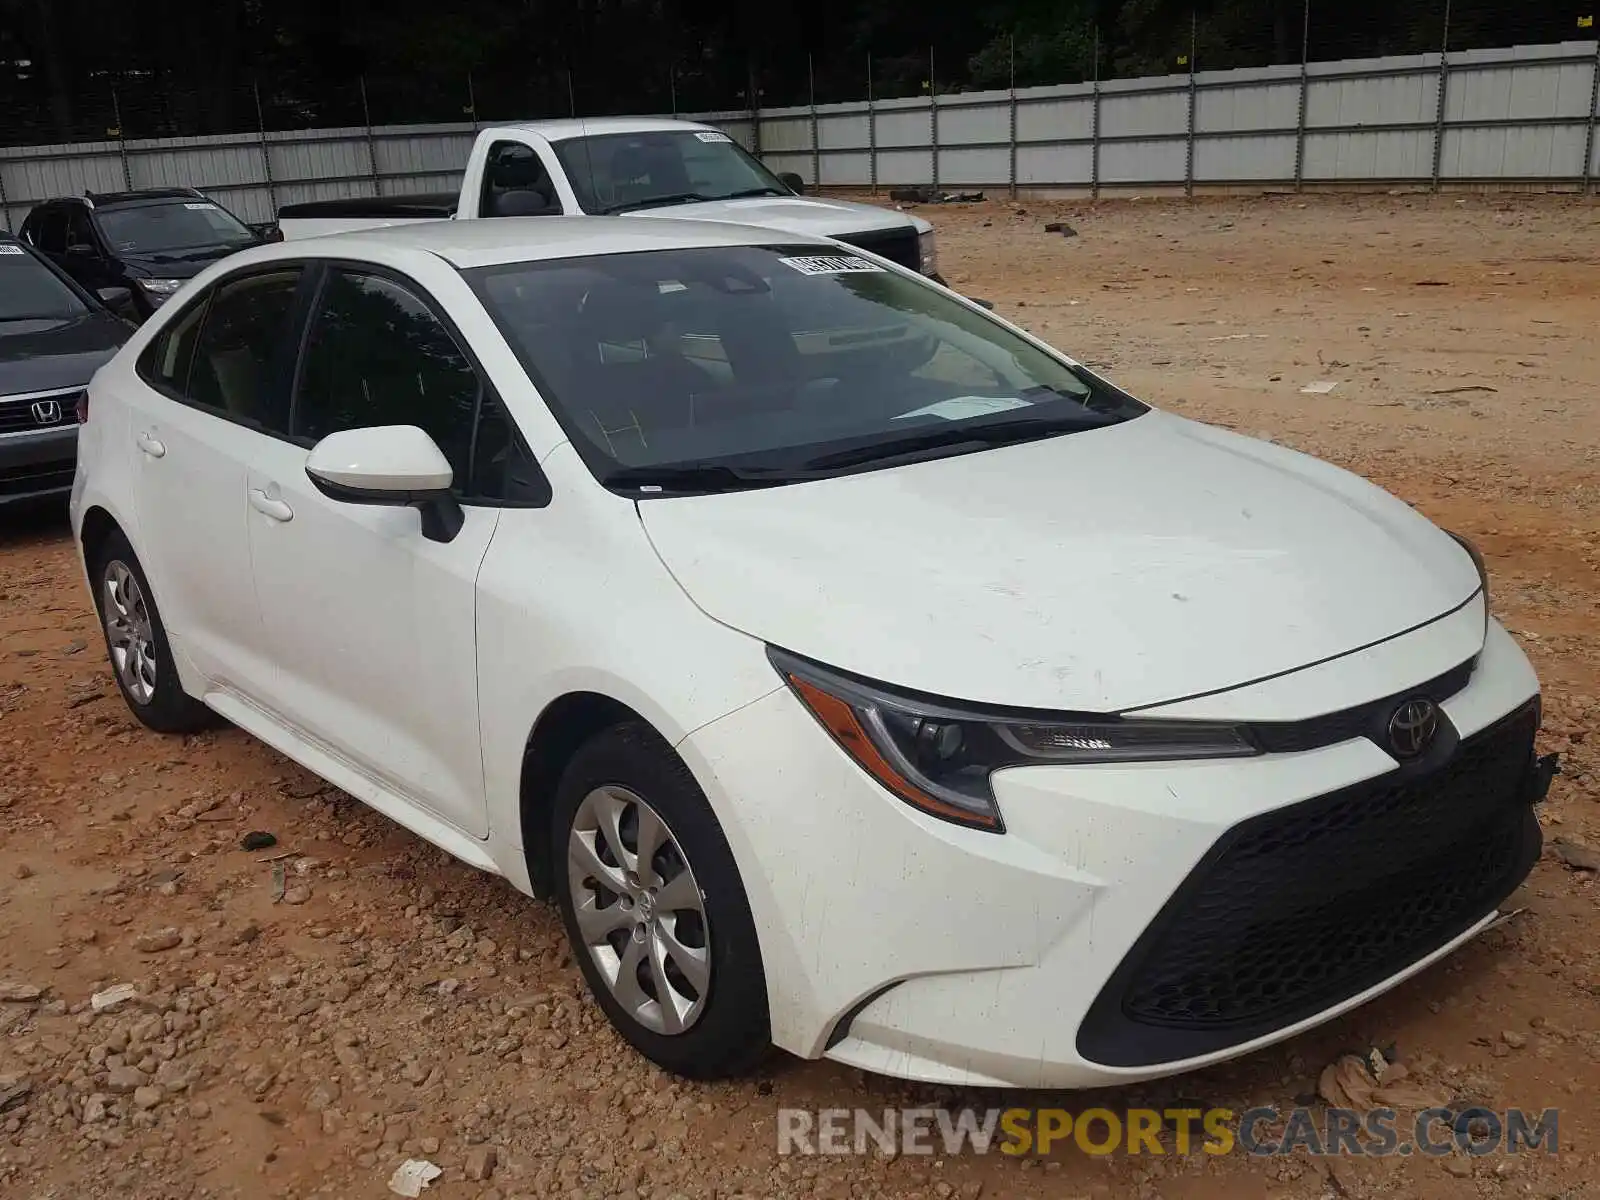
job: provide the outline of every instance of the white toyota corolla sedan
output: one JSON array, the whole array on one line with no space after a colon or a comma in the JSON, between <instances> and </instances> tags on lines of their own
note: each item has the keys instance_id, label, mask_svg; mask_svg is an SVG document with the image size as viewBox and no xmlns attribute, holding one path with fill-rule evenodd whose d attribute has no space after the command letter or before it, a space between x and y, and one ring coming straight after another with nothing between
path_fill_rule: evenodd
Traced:
<instances>
[{"instance_id":1,"label":"white toyota corolla sedan","mask_svg":"<svg viewBox=\"0 0 1600 1200\"><path fill-rule=\"evenodd\" d=\"M903 1077L960 1084L1081 1087L1171 1075L1281 1040L1389 989L1492 924L1541 848L1535 813L1556 763L1534 757L1540 689L1527 660L1489 613L1483 566L1474 549L1362 479L1296 453L1153 410L1037 339L928 280L840 244L699 221L533 218L424 225L268 246L225 259L184 287L93 380L81 427L72 519L120 688L136 716L154 731L189 731L217 713L462 860L558 903L590 988L623 1037L665 1069L705 1078L749 1068L769 1045Z\"/></svg>"}]
</instances>

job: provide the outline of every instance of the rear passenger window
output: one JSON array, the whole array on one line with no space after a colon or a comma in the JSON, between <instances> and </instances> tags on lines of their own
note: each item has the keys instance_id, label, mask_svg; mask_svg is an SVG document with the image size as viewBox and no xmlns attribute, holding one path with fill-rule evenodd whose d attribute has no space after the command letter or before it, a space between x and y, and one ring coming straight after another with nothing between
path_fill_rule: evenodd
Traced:
<instances>
[{"instance_id":1,"label":"rear passenger window","mask_svg":"<svg viewBox=\"0 0 1600 1200\"><path fill-rule=\"evenodd\" d=\"M277 398L283 394L281 370L288 364L283 353L291 324L301 270L293 268L226 281L214 291L196 342L186 395L195 403L221 412L238 421L264 428L283 424L274 419Z\"/></svg>"},{"instance_id":2,"label":"rear passenger window","mask_svg":"<svg viewBox=\"0 0 1600 1200\"><path fill-rule=\"evenodd\" d=\"M477 373L450 333L426 305L407 289L386 278L337 269L329 274L309 331L294 407L292 436L308 445L342 430L390 425L415 425L429 434L452 463L455 493L485 499L502 498L511 428L496 405L478 428L478 415L483 393Z\"/></svg>"},{"instance_id":3,"label":"rear passenger window","mask_svg":"<svg viewBox=\"0 0 1600 1200\"><path fill-rule=\"evenodd\" d=\"M203 299L192 304L157 337L141 357L139 367L146 380L169 394L186 398L195 345L207 307L207 300Z\"/></svg>"}]
</instances>

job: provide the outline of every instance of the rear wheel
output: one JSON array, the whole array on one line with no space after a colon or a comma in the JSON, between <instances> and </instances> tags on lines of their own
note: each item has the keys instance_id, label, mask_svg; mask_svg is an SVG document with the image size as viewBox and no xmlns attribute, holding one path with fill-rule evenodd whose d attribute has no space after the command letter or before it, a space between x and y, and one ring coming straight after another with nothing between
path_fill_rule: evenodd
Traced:
<instances>
[{"instance_id":1,"label":"rear wheel","mask_svg":"<svg viewBox=\"0 0 1600 1200\"><path fill-rule=\"evenodd\" d=\"M116 683L131 711L147 727L163 733L191 733L215 723L211 711L183 691L172 656L169 642L146 577L125 535L114 529L100 546L91 573L96 582L95 598Z\"/></svg>"},{"instance_id":2,"label":"rear wheel","mask_svg":"<svg viewBox=\"0 0 1600 1200\"><path fill-rule=\"evenodd\" d=\"M646 724L629 722L597 735L576 753L559 783L553 815L557 897L575 954L593 994L617 1030L641 1053L666 1070L700 1080L742 1074L757 1063L770 1043L766 987L753 920L731 851L703 793L674 751Z\"/></svg>"}]
</instances>

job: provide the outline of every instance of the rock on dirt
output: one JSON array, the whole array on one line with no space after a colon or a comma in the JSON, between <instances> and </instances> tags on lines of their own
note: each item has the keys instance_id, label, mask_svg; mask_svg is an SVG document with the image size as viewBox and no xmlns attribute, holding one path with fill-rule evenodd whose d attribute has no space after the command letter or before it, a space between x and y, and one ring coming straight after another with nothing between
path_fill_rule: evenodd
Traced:
<instances>
[{"instance_id":1,"label":"rock on dirt","mask_svg":"<svg viewBox=\"0 0 1600 1200\"><path fill-rule=\"evenodd\" d=\"M496 1169L498 1158L497 1150L492 1146L475 1146L469 1150L465 1161L464 1172L468 1181L481 1182L489 1180Z\"/></svg>"},{"instance_id":2,"label":"rock on dirt","mask_svg":"<svg viewBox=\"0 0 1600 1200\"><path fill-rule=\"evenodd\" d=\"M134 941L134 949L143 954L155 954L170 950L179 946L182 940L181 934L176 928L169 927L140 935Z\"/></svg>"}]
</instances>

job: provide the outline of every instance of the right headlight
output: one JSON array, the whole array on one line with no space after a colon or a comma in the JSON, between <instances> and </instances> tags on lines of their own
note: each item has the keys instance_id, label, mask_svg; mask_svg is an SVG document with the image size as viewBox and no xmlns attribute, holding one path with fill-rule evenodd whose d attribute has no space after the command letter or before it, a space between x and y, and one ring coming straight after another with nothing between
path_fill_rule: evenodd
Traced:
<instances>
[{"instance_id":1,"label":"right headlight","mask_svg":"<svg viewBox=\"0 0 1600 1200\"><path fill-rule=\"evenodd\" d=\"M1165 761L1253 756L1263 752L1242 728L1220 723L982 712L963 705L907 695L840 675L774 647L768 656L798 698L857 764L898 798L931 815L963 825L998 832L1005 831L989 777L997 770L1015 766Z\"/></svg>"},{"instance_id":2,"label":"right headlight","mask_svg":"<svg viewBox=\"0 0 1600 1200\"><path fill-rule=\"evenodd\" d=\"M179 290L185 281L181 279L151 278L136 280L137 284L154 306L159 306Z\"/></svg>"}]
</instances>

